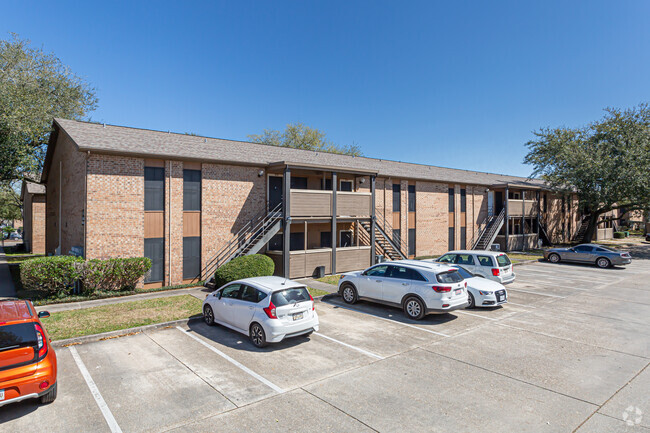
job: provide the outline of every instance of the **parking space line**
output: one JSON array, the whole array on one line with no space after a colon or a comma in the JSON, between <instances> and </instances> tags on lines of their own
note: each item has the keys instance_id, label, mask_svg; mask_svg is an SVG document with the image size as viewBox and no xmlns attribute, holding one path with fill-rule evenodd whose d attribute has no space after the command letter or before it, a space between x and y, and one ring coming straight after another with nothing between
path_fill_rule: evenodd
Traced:
<instances>
[{"instance_id":1,"label":"parking space line","mask_svg":"<svg viewBox=\"0 0 650 433\"><path fill-rule=\"evenodd\" d=\"M462 314L476 317L481 318L487 320L496 321L500 320L496 318L487 317L476 314L470 313L465 311L457 310L454 312Z\"/></svg>"},{"instance_id":2,"label":"parking space line","mask_svg":"<svg viewBox=\"0 0 650 433\"><path fill-rule=\"evenodd\" d=\"M349 348L355 350L368 356L381 360L385 358L381 356L365 350L349 344L340 341L320 333L314 332L313 334L329 340Z\"/></svg>"},{"instance_id":3,"label":"parking space line","mask_svg":"<svg viewBox=\"0 0 650 433\"><path fill-rule=\"evenodd\" d=\"M90 374L75 348L76 347L70 346L69 350L74 360L89 388L112 433L122 433L122 431L98 389Z\"/></svg>"},{"instance_id":4,"label":"parking space line","mask_svg":"<svg viewBox=\"0 0 650 433\"><path fill-rule=\"evenodd\" d=\"M450 337L450 335L426 329L416 326L394 320L389 319L381 317L352 308L342 305L334 304L337 308L341 308L355 312L363 314L368 315L377 319L386 321L391 323L408 327L416 329L433 334L445 337Z\"/></svg>"},{"instance_id":5,"label":"parking space line","mask_svg":"<svg viewBox=\"0 0 650 433\"><path fill-rule=\"evenodd\" d=\"M542 293L531 291L524 290L510 287L507 289L513 291L526 293L538 295L543 296L558 298L562 298L563 299L567 297L568 296L563 296L550 294L546 293Z\"/></svg>"},{"instance_id":6,"label":"parking space line","mask_svg":"<svg viewBox=\"0 0 650 433\"><path fill-rule=\"evenodd\" d=\"M208 343L204 341L200 338L186 330L178 326L177 325L177 329L206 347L207 348L231 363L237 367L271 388L279 393L284 393L284 390L250 369Z\"/></svg>"},{"instance_id":7,"label":"parking space line","mask_svg":"<svg viewBox=\"0 0 650 433\"><path fill-rule=\"evenodd\" d=\"M516 303L509 301L506 303L513 305L527 308L531 308L535 309L539 307L533 306L522 304Z\"/></svg>"}]
</instances>

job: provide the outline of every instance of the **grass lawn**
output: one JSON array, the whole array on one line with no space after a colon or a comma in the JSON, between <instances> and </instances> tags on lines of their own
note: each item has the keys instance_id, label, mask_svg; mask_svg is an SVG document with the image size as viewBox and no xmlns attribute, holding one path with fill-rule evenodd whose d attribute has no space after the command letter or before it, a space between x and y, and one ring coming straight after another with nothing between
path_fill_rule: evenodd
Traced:
<instances>
[{"instance_id":1,"label":"grass lawn","mask_svg":"<svg viewBox=\"0 0 650 433\"><path fill-rule=\"evenodd\" d=\"M340 275L333 275L329 276L326 276L315 280L325 283L334 285L338 285L338 282L340 278Z\"/></svg>"},{"instance_id":2,"label":"grass lawn","mask_svg":"<svg viewBox=\"0 0 650 433\"><path fill-rule=\"evenodd\" d=\"M309 292L312 296L313 297L321 296L329 294L329 292L323 290L311 288L312 287L307 287L307 288Z\"/></svg>"},{"instance_id":3,"label":"grass lawn","mask_svg":"<svg viewBox=\"0 0 650 433\"><path fill-rule=\"evenodd\" d=\"M52 313L50 317L41 319L52 341L124 329L187 318L192 316L201 315L202 301L190 295L177 296L122 303L90 308Z\"/></svg>"}]
</instances>

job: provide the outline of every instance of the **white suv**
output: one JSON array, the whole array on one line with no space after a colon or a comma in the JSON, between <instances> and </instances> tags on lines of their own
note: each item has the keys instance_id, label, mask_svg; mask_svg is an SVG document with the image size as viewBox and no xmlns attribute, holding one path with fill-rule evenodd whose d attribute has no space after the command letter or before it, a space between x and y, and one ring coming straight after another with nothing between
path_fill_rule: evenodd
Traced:
<instances>
[{"instance_id":1,"label":"white suv","mask_svg":"<svg viewBox=\"0 0 650 433\"><path fill-rule=\"evenodd\" d=\"M251 278L234 281L225 285L207 296L203 303L203 317L208 326L217 323L249 336L255 346L262 347L269 343L281 342L285 338L302 335L308 335L319 329L319 322L312 297L304 285L284 278L268 276Z\"/></svg>"},{"instance_id":2,"label":"white suv","mask_svg":"<svg viewBox=\"0 0 650 433\"><path fill-rule=\"evenodd\" d=\"M493 280L503 284L508 284L514 282L515 276L512 264L509 258L505 253L501 252L478 250L459 250L457 251L451 251L434 260L438 262L460 265L461 266L475 275Z\"/></svg>"},{"instance_id":3,"label":"white suv","mask_svg":"<svg viewBox=\"0 0 650 433\"><path fill-rule=\"evenodd\" d=\"M433 312L447 312L466 307L468 303L467 286L457 269L444 264L438 264L412 260L400 260L375 265L363 271L344 273L339 280L338 291L346 303L352 304L361 299L369 300L402 308L408 317L415 320L421 319L427 314Z\"/></svg>"}]
</instances>

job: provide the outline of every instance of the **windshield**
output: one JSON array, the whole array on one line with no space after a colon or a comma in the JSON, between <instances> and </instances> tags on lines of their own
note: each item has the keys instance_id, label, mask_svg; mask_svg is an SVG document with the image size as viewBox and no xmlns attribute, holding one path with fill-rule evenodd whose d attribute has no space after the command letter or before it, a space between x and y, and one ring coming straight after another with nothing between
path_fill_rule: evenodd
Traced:
<instances>
[{"instance_id":1,"label":"windshield","mask_svg":"<svg viewBox=\"0 0 650 433\"><path fill-rule=\"evenodd\" d=\"M297 288L292 288L279 291L273 293L271 298L271 302L277 307L281 307L289 304L293 304L299 302L310 301L311 299L309 293L305 287L299 287Z\"/></svg>"},{"instance_id":2,"label":"windshield","mask_svg":"<svg viewBox=\"0 0 650 433\"><path fill-rule=\"evenodd\" d=\"M453 283L457 283L463 281L463 278L457 270L443 272L436 275L436 278L439 283L448 284Z\"/></svg>"},{"instance_id":3,"label":"windshield","mask_svg":"<svg viewBox=\"0 0 650 433\"><path fill-rule=\"evenodd\" d=\"M37 345L37 337L34 325L33 323L29 322L27 323L22 323L11 325L0 326L0 351L20 347Z\"/></svg>"},{"instance_id":4,"label":"windshield","mask_svg":"<svg viewBox=\"0 0 650 433\"><path fill-rule=\"evenodd\" d=\"M503 254L496 257L499 267L509 266L511 263L507 255Z\"/></svg>"},{"instance_id":5,"label":"windshield","mask_svg":"<svg viewBox=\"0 0 650 433\"><path fill-rule=\"evenodd\" d=\"M458 271L459 274L465 279L471 278L475 277L475 275L460 266L454 266Z\"/></svg>"}]
</instances>

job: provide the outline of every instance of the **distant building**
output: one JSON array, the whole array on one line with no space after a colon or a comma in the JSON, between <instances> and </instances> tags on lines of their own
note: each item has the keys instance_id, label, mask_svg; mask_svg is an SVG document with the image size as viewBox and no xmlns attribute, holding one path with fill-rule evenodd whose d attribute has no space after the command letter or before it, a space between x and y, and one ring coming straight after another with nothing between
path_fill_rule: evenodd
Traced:
<instances>
[{"instance_id":1,"label":"distant building","mask_svg":"<svg viewBox=\"0 0 650 433\"><path fill-rule=\"evenodd\" d=\"M21 189L21 200L23 204L23 218L22 223L23 231L22 235L26 251L38 254L44 254L46 242L45 239L46 235L45 231L46 215L46 189L44 185L29 181L24 180Z\"/></svg>"}]
</instances>

